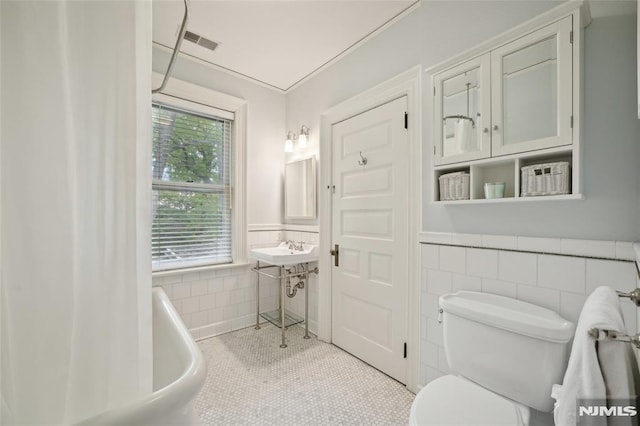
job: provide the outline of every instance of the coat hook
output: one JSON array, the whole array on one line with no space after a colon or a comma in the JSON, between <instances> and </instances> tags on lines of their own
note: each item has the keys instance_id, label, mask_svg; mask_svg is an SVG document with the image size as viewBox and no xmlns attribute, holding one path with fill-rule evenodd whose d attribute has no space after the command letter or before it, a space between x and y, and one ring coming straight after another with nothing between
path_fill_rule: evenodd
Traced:
<instances>
[{"instance_id":1,"label":"coat hook","mask_svg":"<svg viewBox=\"0 0 640 426\"><path fill-rule=\"evenodd\" d=\"M363 156L361 150L359 154L361 158L361 161L358 161L358 164L362 166L366 165L368 160L367 159L367 158Z\"/></svg>"}]
</instances>

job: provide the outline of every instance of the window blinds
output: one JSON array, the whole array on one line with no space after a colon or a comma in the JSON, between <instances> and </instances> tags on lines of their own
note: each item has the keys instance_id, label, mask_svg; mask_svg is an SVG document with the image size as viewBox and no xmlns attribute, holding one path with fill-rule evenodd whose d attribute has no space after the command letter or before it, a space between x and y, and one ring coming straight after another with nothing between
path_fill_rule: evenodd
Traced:
<instances>
[{"instance_id":1,"label":"window blinds","mask_svg":"<svg viewBox=\"0 0 640 426\"><path fill-rule=\"evenodd\" d=\"M154 102L152 109L153 146L152 161L153 185L152 198L152 259L154 271L210 264L232 263L231 174L231 148L233 121L217 117L203 115Z\"/></svg>"}]
</instances>

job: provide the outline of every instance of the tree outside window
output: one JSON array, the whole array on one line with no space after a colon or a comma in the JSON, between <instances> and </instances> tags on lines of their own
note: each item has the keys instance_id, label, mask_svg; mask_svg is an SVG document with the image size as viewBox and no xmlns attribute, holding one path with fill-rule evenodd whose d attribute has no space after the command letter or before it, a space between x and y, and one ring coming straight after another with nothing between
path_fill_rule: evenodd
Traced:
<instances>
[{"instance_id":1,"label":"tree outside window","mask_svg":"<svg viewBox=\"0 0 640 426\"><path fill-rule=\"evenodd\" d=\"M231 198L232 189L230 178L232 121L185 111L161 104L153 103L153 138L152 169L153 177L152 240L152 257L154 270L168 269L205 264L231 263L232 259Z\"/></svg>"}]
</instances>

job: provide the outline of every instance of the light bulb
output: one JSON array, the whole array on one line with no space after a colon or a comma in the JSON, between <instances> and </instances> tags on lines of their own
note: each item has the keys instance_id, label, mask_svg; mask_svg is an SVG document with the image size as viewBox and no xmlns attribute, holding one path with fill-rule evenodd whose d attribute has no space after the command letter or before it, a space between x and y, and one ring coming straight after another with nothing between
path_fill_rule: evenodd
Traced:
<instances>
[{"instance_id":1,"label":"light bulb","mask_svg":"<svg viewBox=\"0 0 640 426\"><path fill-rule=\"evenodd\" d=\"M286 153L290 153L293 152L293 140L288 138L285 142L285 151Z\"/></svg>"},{"instance_id":2,"label":"light bulb","mask_svg":"<svg viewBox=\"0 0 640 426\"><path fill-rule=\"evenodd\" d=\"M306 148L308 142L307 135L301 133L299 137L298 138L298 147L301 148Z\"/></svg>"},{"instance_id":3,"label":"light bulb","mask_svg":"<svg viewBox=\"0 0 640 426\"><path fill-rule=\"evenodd\" d=\"M308 126L302 125L300 132L300 134L298 140L298 144L299 148L306 148L308 144L308 140L309 130Z\"/></svg>"},{"instance_id":4,"label":"light bulb","mask_svg":"<svg viewBox=\"0 0 640 426\"><path fill-rule=\"evenodd\" d=\"M293 152L294 148L294 141L296 138L295 132L289 131L287 133L285 144L285 153L289 153Z\"/></svg>"}]
</instances>

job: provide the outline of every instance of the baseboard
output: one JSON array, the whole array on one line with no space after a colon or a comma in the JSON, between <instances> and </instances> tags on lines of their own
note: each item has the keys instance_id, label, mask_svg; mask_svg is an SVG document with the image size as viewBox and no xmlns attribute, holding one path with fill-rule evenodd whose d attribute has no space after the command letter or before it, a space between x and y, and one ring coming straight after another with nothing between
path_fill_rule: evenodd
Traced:
<instances>
[{"instance_id":1,"label":"baseboard","mask_svg":"<svg viewBox=\"0 0 640 426\"><path fill-rule=\"evenodd\" d=\"M248 315L203 326L193 328L189 330L195 341L198 341L246 328L255 326L255 322L256 318L255 313ZM317 336L317 321L309 320L309 332ZM268 323L261 319L260 325ZM296 324L299 326L304 328L304 324Z\"/></svg>"}]
</instances>

